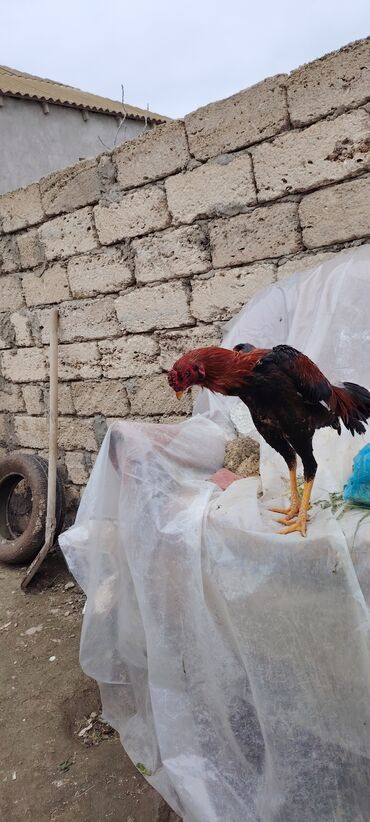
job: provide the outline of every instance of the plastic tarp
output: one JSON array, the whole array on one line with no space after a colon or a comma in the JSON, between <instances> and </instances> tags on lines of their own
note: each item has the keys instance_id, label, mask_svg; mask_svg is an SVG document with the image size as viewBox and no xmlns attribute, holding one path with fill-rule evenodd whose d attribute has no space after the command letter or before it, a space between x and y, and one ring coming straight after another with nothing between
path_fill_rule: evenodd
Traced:
<instances>
[{"instance_id":1,"label":"plastic tarp","mask_svg":"<svg viewBox=\"0 0 370 822\"><path fill-rule=\"evenodd\" d=\"M332 508L333 493L340 492L350 473L353 455L370 439L322 429L315 437L315 451L319 466L307 537L277 535L276 517L267 509L272 502L281 504L287 488L287 471L282 459L266 445L261 448L262 497L259 479L241 479L222 492L208 478L222 465L226 440L236 432L231 422L238 402L201 392L193 418L176 425L115 423L108 431L80 505L75 525L59 539L68 564L87 596L81 641L81 666L100 685L105 719L118 730L128 755L186 822L370 822L370 657L369 653L370 523L365 510ZM370 245L340 254L311 271L275 284L252 300L231 323L223 345L249 342L266 347L286 341L310 355L332 381L349 380L370 386L370 326L369 319Z\"/></svg>"}]
</instances>

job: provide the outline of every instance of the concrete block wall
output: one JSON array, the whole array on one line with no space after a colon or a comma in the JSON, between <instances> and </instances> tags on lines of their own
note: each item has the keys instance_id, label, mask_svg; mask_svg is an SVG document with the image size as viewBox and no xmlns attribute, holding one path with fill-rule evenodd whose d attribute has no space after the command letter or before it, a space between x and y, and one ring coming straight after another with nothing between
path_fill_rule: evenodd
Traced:
<instances>
[{"instance_id":1,"label":"concrete block wall","mask_svg":"<svg viewBox=\"0 0 370 822\"><path fill-rule=\"evenodd\" d=\"M286 76L276 76L229 98L206 106L178 121L162 125L111 152L51 175L28 187L0 197L0 453L17 448L44 453L47 441L48 361L48 322L50 307L57 304L60 311L60 455L71 507L76 504L109 423L116 418L163 420L180 419L192 410L189 396L179 404L167 385L165 372L185 349L219 341L223 323L234 315L259 289L299 269L306 269L348 245L370 241L370 43L369 39L348 46Z\"/></svg>"}]
</instances>

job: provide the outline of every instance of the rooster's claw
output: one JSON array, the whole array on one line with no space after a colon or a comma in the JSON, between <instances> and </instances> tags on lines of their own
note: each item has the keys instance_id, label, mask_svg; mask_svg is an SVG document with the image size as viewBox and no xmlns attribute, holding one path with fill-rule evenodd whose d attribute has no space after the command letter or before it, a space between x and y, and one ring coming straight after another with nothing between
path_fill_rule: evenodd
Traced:
<instances>
[{"instance_id":1,"label":"rooster's claw","mask_svg":"<svg viewBox=\"0 0 370 822\"><path fill-rule=\"evenodd\" d=\"M306 536L307 526L307 517L298 518L298 519L287 527L278 531L278 534L282 534L284 535L295 532L299 532L304 538Z\"/></svg>"}]
</instances>

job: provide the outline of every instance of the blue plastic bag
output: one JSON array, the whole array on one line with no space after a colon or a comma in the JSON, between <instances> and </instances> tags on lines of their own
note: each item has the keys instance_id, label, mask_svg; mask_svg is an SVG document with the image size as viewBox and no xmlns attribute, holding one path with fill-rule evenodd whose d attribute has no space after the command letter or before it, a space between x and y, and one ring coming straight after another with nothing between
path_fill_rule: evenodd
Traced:
<instances>
[{"instance_id":1,"label":"blue plastic bag","mask_svg":"<svg viewBox=\"0 0 370 822\"><path fill-rule=\"evenodd\" d=\"M370 444L366 444L355 457L353 463L353 472L350 478L344 487L343 496L344 500L348 502L352 502L358 505L365 506L370 508Z\"/></svg>"}]
</instances>

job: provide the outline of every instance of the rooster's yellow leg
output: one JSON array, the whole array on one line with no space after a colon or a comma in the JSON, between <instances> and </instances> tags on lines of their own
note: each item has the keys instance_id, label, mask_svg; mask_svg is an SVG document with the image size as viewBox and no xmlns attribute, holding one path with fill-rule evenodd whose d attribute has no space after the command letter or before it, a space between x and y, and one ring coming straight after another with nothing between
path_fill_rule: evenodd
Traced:
<instances>
[{"instance_id":1,"label":"rooster's yellow leg","mask_svg":"<svg viewBox=\"0 0 370 822\"><path fill-rule=\"evenodd\" d=\"M314 480L304 481L304 487L302 499L297 519L294 522L278 532L280 534L288 534L294 532L300 532L302 536L306 536L307 526L307 514L310 504L310 499Z\"/></svg>"},{"instance_id":2,"label":"rooster's yellow leg","mask_svg":"<svg viewBox=\"0 0 370 822\"><path fill-rule=\"evenodd\" d=\"M300 498L297 485L297 480L296 467L295 467L290 470L289 474L290 476L290 487L291 503L290 508L286 509L275 508L271 508L270 511L281 514L285 515L285 519L288 520L292 519L298 515L300 508ZM277 520L280 521L285 525L285 520Z\"/></svg>"}]
</instances>

